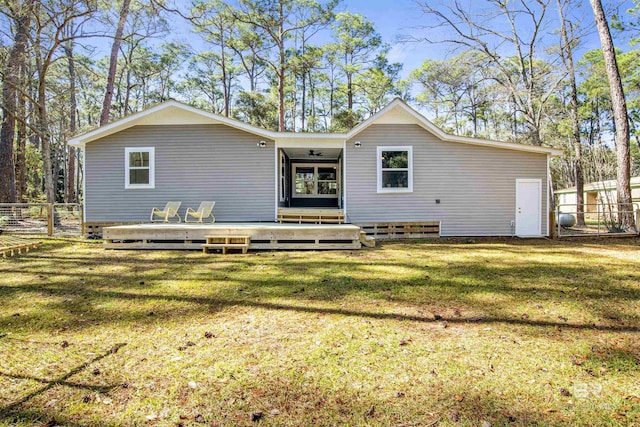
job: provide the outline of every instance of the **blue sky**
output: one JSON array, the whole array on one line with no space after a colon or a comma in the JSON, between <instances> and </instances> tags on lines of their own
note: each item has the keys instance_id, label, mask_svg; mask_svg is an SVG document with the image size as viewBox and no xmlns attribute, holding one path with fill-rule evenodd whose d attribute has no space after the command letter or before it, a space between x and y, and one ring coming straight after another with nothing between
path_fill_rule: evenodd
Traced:
<instances>
[{"instance_id":1,"label":"blue sky","mask_svg":"<svg viewBox=\"0 0 640 427\"><path fill-rule=\"evenodd\" d=\"M398 38L404 35L410 34L418 36L432 30L425 30L424 26L430 24L429 18L423 15L413 0L345 0L340 4L339 9L364 15L375 24L384 41L393 45L390 55L390 60L404 64L403 77L416 68L426 59L442 59L452 55L450 48L441 44L419 43L397 43ZM600 42L594 27L592 11L588 0L583 0L576 13L581 21L580 27L590 27L589 33L584 39L584 43L578 52L578 56L587 51L600 47ZM616 10L621 14L634 5L632 0L622 1L618 0L612 1L602 0L608 12ZM547 12L556 25L557 14L555 1L552 1ZM449 4L447 0L426 0L435 7ZM557 36L551 33L556 28L548 28L546 37L554 43ZM627 48L626 43L620 43L620 35L614 34L618 47L624 50ZM469 4L472 9L476 3L481 5L481 1L461 0L461 4Z\"/></svg>"},{"instance_id":2,"label":"blue sky","mask_svg":"<svg viewBox=\"0 0 640 427\"><path fill-rule=\"evenodd\" d=\"M425 34L437 34L438 30L424 28L433 23L432 19L422 14L413 0L343 0L336 10L362 14L372 21L385 42L392 45L389 58L392 62L399 62L404 64L401 77L405 77L413 70L419 67L425 59L442 59L452 55L451 48L443 44L417 43L398 43L400 36L412 35L418 37ZM593 26L593 16L588 0L583 0L576 13L579 18L581 28L590 27L590 32L584 39L584 43L576 54L578 58L585 52L600 47L600 42ZM171 18L172 33L155 42L177 41L189 44L195 51L205 49L199 37L190 32L186 22L178 18ZM551 19L549 27L544 31L548 43L557 43L558 36L552 32L558 28L556 5L552 0L547 13ZM609 13L615 9L621 14L634 5L632 0L603 0ZM106 39L99 42L97 56L109 54L110 40ZM473 10L484 3L480 0L460 0L462 4ZM625 39L619 34L613 33L617 48L628 49ZM448 0L425 0L435 7L449 4ZM327 33L317 43L330 41ZM174 0L177 5L186 5L186 0Z\"/></svg>"}]
</instances>

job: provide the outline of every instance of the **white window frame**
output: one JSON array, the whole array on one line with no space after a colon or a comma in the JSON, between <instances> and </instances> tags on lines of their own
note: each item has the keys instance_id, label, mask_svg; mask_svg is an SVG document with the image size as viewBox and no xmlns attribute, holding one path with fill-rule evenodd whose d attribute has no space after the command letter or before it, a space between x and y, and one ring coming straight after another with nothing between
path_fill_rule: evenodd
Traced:
<instances>
[{"instance_id":1,"label":"white window frame","mask_svg":"<svg viewBox=\"0 0 640 427\"><path fill-rule=\"evenodd\" d=\"M377 165L377 193L409 193L413 192L413 146L377 146L377 155L376 159ZM408 151L408 168L382 168L382 151ZM408 186L400 188L388 188L382 186L382 177L383 171L408 171Z\"/></svg>"},{"instance_id":2,"label":"white window frame","mask_svg":"<svg viewBox=\"0 0 640 427\"><path fill-rule=\"evenodd\" d=\"M155 147L125 147L125 189L155 189ZM134 153L137 152L149 152L149 184L130 184L130 153Z\"/></svg>"}]
</instances>

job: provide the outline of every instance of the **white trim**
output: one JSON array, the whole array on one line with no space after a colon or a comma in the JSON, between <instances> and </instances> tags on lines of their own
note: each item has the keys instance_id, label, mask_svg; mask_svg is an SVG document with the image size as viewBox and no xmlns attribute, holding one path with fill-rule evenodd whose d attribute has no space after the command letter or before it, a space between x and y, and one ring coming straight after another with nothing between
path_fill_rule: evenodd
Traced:
<instances>
[{"instance_id":1,"label":"white trim","mask_svg":"<svg viewBox=\"0 0 640 427\"><path fill-rule=\"evenodd\" d=\"M86 191L86 172L87 154L86 150L87 149L83 150L82 177L82 192L83 222L85 223L87 222L86 209L87 204L86 201L87 194ZM86 226L85 229L86 231Z\"/></svg>"},{"instance_id":2,"label":"white trim","mask_svg":"<svg viewBox=\"0 0 640 427\"><path fill-rule=\"evenodd\" d=\"M345 219L345 222L349 222L347 220L347 152L346 139L343 143L342 160L343 172L341 189L342 193L342 205L343 215Z\"/></svg>"},{"instance_id":3,"label":"white trim","mask_svg":"<svg viewBox=\"0 0 640 427\"><path fill-rule=\"evenodd\" d=\"M279 198L280 193L279 188L279 179L280 169L279 160L280 156L279 149L277 141L275 141L274 148L275 153L274 156L275 168L274 166L275 172L274 176L275 186L275 192L274 221L277 222L278 220Z\"/></svg>"},{"instance_id":4,"label":"white trim","mask_svg":"<svg viewBox=\"0 0 640 427\"><path fill-rule=\"evenodd\" d=\"M125 147L125 173L124 179L125 189L155 189L155 147ZM130 184L130 153L134 153L137 152L149 152L149 184Z\"/></svg>"},{"instance_id":5,"label":"white trim","mask_svg":"<svg viewBox=\"0 0 640 427\"><path fill-rule=\"evenodd\" d=\"M430 132L443 141L460 143L536 153L547 154L560 157L563 151L551 148L458 136L447 134L398 97L381 110L357 126L347 133L313 133L275 132L256 127L233 119L204 111L174 100L166 101L73 138L68 141L69 145L82 147L87 143L139 124L150 124L147 117L169 108L174 108L191 113L205 121L202 122L222 124L251 133L258 136L274 140L279 139L282 147L291 147L308 146L312 143L338 147L342 141L353 138L357 134L378 121L392 110L396 108L400 108L409 114L415 123ZM181 124L178 120L175 124ZM309 145L304 142L310 141ZM184 124L188 124L187 120Z\"/></svg>"},{"instance_id":6,"label":"white trim","mask_svg":"<svg viewBox=\"0 0 640 427\"><path fill-rule=\"evenodd\" d=\"M547 191L547 196L546 213L545 211L546 219L545 217L546 225L546 237L550 236L549 214L551 211L551 203L550 205L551 197L551 192L553 188L552 183L552 178L550 168L551 156L547 154L547 186L546 193Z\"/></svg>"},{"instance_id":7,"label":"white trim","mask_svg":"<svg viewBox=\"0 0 640 427\"><path fill-rule=\"evenodd\" d=\"M339 195L338 194L339 179L338 172L338 163L337 161L333 163L323 163L303 162L291 163L291 181L292 185L291 198L317 198L338 199ZM314 186L315 194L296 194L295 189L295 185L296 181L295 177L296 173L296 167L314 167ZM317 194L318 186L318 168L323 167L323 166L332 167L336 170L336 195L328 194Z\"/></svg>"},{"instance_id":8,"label":"white trim","mask_svg":"<svg viewBox=\"0 0 640 427\"><path fill-rule=\"evenodd\" d=\"M542 179L538 178L517 178L515 188L515 211L514 234L519 237L538 237L542 236ZM521 235L517 233L518 225L518 183L538 183L538 193L539 197L538 206L538 233L529 235Z\"/></svg>"},{"instance_id":9,"label":"white trim","mask_svg":"<svg viewBox=\"0 0 640 427\"><path fill-rule=\"evenodd\" d=\"M78 146L83 146L87 143L111 134L134 126L143 119L149 116L169 108L175 108L192 113L202 118L211 120L213 122L227 125L269 139L274 139L277 133L269 131L226 117L195 108L183 103L173 100L169 100L125 117L70 139L67 145Z\"/></svg>"},{"instance_id":10,"label":"white trim","mask_svg":"<svg viewBox=\"0 0 640 427\"><path fill-rule=\"evenodd\" d=\"M396 98L384 108L354 128L346 134L346 138L350 139L365 129L381 119L385 115L395 108L400 107L412 116L417 124L433 134L443 141L485 146L522 151L546 154L550 154L553 156L560 156L563 154L562 150L552 148L505 142L459 136L448 134L428 120L428 119L405 103L402 99Z\"/></svg>"},{"instance_id":11,"label":"white trim","mask_svg":"<svg viewBox=\"0 0 640 427\"><path fill-rule=\"evenodd\" d=\"M277 197L280 204L286 202L285 184L286 178L286 163L285 154L283 150L275 149L279 152L276 157L277 161L277 169L278 167L277 176L277 187L278 193Z\"/></svg>"},{"instance_id":12,"label":"white trim","mask_svg":"<svg viewBox=\"0 0 640 427\"><path fill-rule=\"evenodd\" d=\"M376 154L377 174L377 193L409 193L413 192L413 146L377 146ZM383 151L408 151L408 167L406 168L408 175L408 186L400 188L382 188L382 177L383 171L381 157ZM403 171L406 169L401 168L396 170Z\"/></svg>"}]
</instances>

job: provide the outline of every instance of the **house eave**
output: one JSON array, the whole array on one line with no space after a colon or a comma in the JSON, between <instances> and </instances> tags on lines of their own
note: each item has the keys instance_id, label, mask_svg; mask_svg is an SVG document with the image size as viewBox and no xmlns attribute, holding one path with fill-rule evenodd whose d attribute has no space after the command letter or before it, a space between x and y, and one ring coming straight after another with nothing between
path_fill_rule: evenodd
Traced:
<instances>
[{"instance_id":1,"label":"house eave","mask_svg":"<svg viewBox=\"0 0 640 427\"><path fill-rule=\"evenodd\" d=\"M433 134L441 140L447 142L451 142L482 146L542 154L546 154L552 157L557 157L563 154L562 150L546 147L536 146L483 139L452 135L443 131L421 114L408 105L401 98L396 98L384 108L354 128L346 134L347 139L352 139L367 128L379 121L387 114L395 108L400 108L407 113L413 118L414 124L418 125Z\"/></svg>"},{"instance_id":2,"label":"house eave","mask_svg":"<svg viewBox=\"0 0 640 427\"><path fill-rule=\"evenodd\" d=\"M221 124L247 132L266 139L275 140L276 136L275 132L270 131L247 124L237 120L201 110L175 100L166 101L120 119L114 121L90 131L76 136L72 138L68 141L68 145L83 148L86 144L107 136L140 124L150 124L144 122L144 119L168 109L173 108L183 112L190 113L197 117L201 118L203 123ZM178 122L170 124L180 124L179 120ZM156 123L161 125L168 123Z\"/></svg>"},{"instance_id":3,"label":"house eave","mask_svg":"<svg viewBox=\"0 0 640 427\"><path fill-rule=\"evenodd\" d=\"M380 122L391 124L397 116L389 113L396 109L400 109L404 119L402 123L412 123L420 126L444 142L449 142L543 154L555 157L562 155L562 151L552 148L467 137L451 135L443 131L398 97L384 108L348 132L344 133L314 133L292 132L275 132L256 127L237 120L201 110L175 100L166 101L72 138L68 141L68 145L83 148L86 144L115 133L137 125L161 124L191 124L198 123L221 124L250 133L262 138L277 141L283 145L294 144L298 146L310 145L314 143L334 144L342 144L347 140L352 139L370 126ZM174 121L159 123L151 117L173 107L179 112L190 114L188 120L179 118Z\"/></svg>"}]
</instances>

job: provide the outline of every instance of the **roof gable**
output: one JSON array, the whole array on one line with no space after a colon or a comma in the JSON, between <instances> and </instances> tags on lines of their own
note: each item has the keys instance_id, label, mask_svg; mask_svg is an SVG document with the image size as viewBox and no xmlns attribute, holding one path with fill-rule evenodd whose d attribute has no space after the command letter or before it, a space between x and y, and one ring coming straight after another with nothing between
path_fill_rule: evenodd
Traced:
<instances>
[{"instance_id":1,"label":"roof gable","mask_svg":"<svg viewBox=\"0 0 640 427\"><path fill-rule=\"evenodd\" d=\"M68 140L69 145L82 147L88 143L137 125L204 124L223 124L268 139L285 142L298 141L308 141L310 145L319 140L332 140L345 141L354 137L373 124L414 124L420 126L444 142L460 143L536 153L558 156L562 154L561 150L551 148L451 135L445 132L399 98L396 98L384 108L346 133L313 133L291 132L273 132L229 118L198 109L174 100L167 101L128 116Z\"/></svg>"},{"instance_id":2,"label":"roof gable","mask_svg":"<svg viewBox=\"0 0 640 427\"><path fill-rule=\"evenodd\" d=\"M68 141L68 145L84 146L85 144L138 125L180 125L203 124L222 124L254 134L265 138L274 139L274 133L242 122L195 108L174 100L170 100L125 117L73 138Z\"/></svg>"},{"instance_id":3,"label":"roof gable","mask_svg":"<svg viewBox=\"0 0 640 427\"><path fill-rule=\"evenodd\" d=\"M562 151L554 148L507 142L453 135L445 132L407 104L401 98L396 98L383 109L348 132L347 137L351 139L370 126L374 124L415 124L420 126L444 142L451 142L460 143L521 151L532 152L557 156L561 155Z\"/></svg>"}]
</instances>

